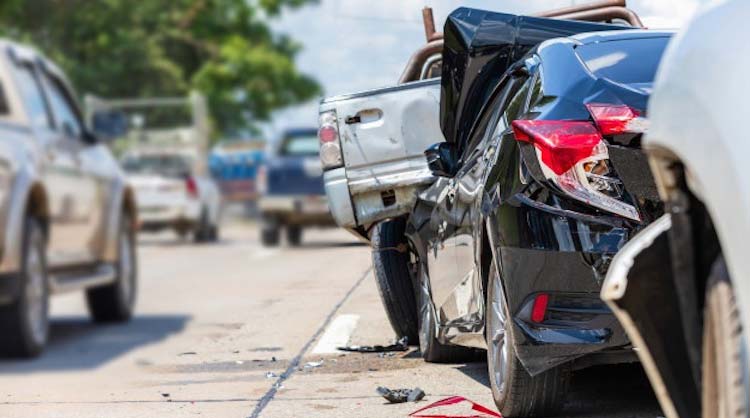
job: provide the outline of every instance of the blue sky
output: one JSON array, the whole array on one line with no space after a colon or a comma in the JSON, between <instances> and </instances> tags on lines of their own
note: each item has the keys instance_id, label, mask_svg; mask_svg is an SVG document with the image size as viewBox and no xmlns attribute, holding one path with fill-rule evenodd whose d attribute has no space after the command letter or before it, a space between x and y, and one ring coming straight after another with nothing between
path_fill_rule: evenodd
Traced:
<instances>
[{"instance_id":1,"label":"blue sky","mask_svg":"<svg viewBox=\"0 0 750 418\"><path fill-rule=\"evenodd\" d=\"M433 7L437 28L441 30L446 17L454 9L464 6L513 13L524 14L583 3L583 0L338 0L321 0L317 4L286 12L271 23L275 30L288 34L304 47L297 60L300 70L315 77L323 87L325 96L357 91L395 84L410 55L425 42L420 10L425 6ZM628 6L639 14L648 28L677 28L684 24L704 0L628 0ZM287 127L317 125L317 99L306 104L277 113L270 128L271 133Z\"/></svg>"}]
</instances>

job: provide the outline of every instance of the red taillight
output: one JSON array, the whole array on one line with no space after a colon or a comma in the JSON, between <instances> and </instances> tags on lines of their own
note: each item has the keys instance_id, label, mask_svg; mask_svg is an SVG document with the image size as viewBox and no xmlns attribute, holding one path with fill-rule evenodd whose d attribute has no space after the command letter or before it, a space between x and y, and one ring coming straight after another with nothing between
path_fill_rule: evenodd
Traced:
<instances>
[{"instance_id":1,"label":"red taillight","mask_svg":"<svg viewBox=\"0 0 750 418\"><path fill-rule=\"evenodd\" d=\"M188 176L186 179L186 184L185 182L186 190L187 192L190 197L197 197L198 195L198 189L197 184L195 180L192 176Z\"/></svg>"},{"instance_id":2,"label":"red taillight","mask_svg":"<svg viewBox=\"0 0 750 418\"><path fill-rule=\"evenodd\" d=\"M601 136L595 127L590 122L574 121L525 120L515 120L512 124L516 140L534 144L539 149L542 162L557 175L565 173L581 160L591 156L594 149L601 141Z\"/></svg>"},{"instance_id":3,"label":"red taillight","mask_svg":"<svg viewBox=\"0 0 750 418\"><path fill-rule=\"evenodd\" d=\"M536 295L533 303L531 315L531 321L537 323L542 323L546 315L547 307L549 299L549 295L544 293Z\"/></svg>"},{"instance_id":4,"label":"red taillight","mask_svg":"<svg viewBox=\"0 0 750 418\"><path fill-rule=\"evenodd\" d=\"M617 135L630 132L642 133L644 129L637 122L640 120L641 112L626 105L616 105L591 103L586 105L602 135L608 136L611 135Z\"/></svg>"},{"instance_id":5,"label":"red taillight","mask_svg":"<svg viewBox=\"0 0 750 418\"><path fill-rule=\"evenodd\" d=\"M336 128L330 125L325 125L320 128L318 134L321 143L328 143L333 142L337 140L338 134Z\"/></svg>"}]
</instances>

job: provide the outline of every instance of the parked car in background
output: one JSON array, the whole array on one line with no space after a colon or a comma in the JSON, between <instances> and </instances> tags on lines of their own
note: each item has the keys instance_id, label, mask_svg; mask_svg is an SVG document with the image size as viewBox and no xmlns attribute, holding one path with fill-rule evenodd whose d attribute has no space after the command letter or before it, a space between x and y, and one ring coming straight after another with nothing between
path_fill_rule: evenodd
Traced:
<instances>
[{"instance_id":1,"label":"parked car in background","mask_svg":"<svg viewBox=\"0 0 750 418\"><path fill-rule=\"evenodd\" d=\"M247 215L255 215L258 196L257 185L256 181L258 169L264 162L266 145L264 141L256 140L229 140L218 143L212 150L209 157L209 168L212 176L218 184L225 202L230 203L244 203Z\"/></svg>"},{"instance_id":2,"label":"parked car in background","mask_svg":"<svg viewBox=\"0 0 750 418\"><path fill-rule=\"evenodd\" d=\"M141 149L128 152L122 159L122 164L136 193L139 215L139 226L142 231L156 231L170 229L183 238L192 233L195 242L217 241L219 237L219 227L222 202L220 192L215 182L210 176L202 175L196 167L196 160L200 157L188 151L158 149Z\"/></svg>"},{"instance_id":3,"label":"parked car in background","mask_svg":"<svg viewBox=\"0 0 750 418\"><path fill-rule=\"evenodd\" d=\"M333 226L334 222L330 212L324 190L321 164L318 158L318 143L317 130L313 128L289 129L282 134L281 139L271 146L265 163L260 169L258 176L258 184L261 195L259 206L261 217L261 242L267 246L279 245L281 230L285 231L287 240L290 245L296 246L301 244L304 229L308 227L318 227Z\"/></svg>"},{"instance_id":4,"label":"parked car in background","mask_svg":"<svg viewBox=\"0 0 750 418\"><path fill-rule=\"evenodd\" d=\"M195 243L218 240L222 203L221 194L208 169L208 146L210 142L210 124L208 120L208 107L205 97L197 91L183 97L107 98L86 96L87 117L98 130L114 138L118 138L116 150L128 175L137 195L140 230L149 232L172 228L182 239L192 233Z\"/></svg>"},{"instance_id":5,"label":"parked car in background","mask_svg":"<svg viewBox=\"0 0 750 418\"><path fill-rule=\"evenodd\" d=\"M97 321L124 321L132 316L136 297L136 255L134 247L135 226L138 222L134 194L108 147L86 128L75 94L60 69L34 50L3 39L0 45L0 178L2 184L0 222L0 354L15 356L35 356L43 350L49 335L49 296L67 291L84 290L90 314Z\"/></svg>"},{"instance_id":6,"label":"parked car in background","mask_svg":"<svg viewBox=\"0 0 750 418\"><path fill-rule=\"evenodd\" d=\"M750 261L747 256L747 238L750 234L750 180L745 169L750 143L741 129L747 116L746 93L750 93L747 76L750 59L746 42L750 32L745 20L750 14L750 3L734 0L714 6L690 22L669 48L658 74L648 112L651 125L644 141L656 182L668 214L635 237L615 258L602 290L602 296L614 310L634 342L666 417L745 418L750 414Z\"/></svg>"},{"instance_id":7,"label":"parked car in background","mask_svg":"<svg viewBox=\"0 0 750 418\"><path fill-rule=\"evenodd\" d=\"M572 370L595 365L638 361L631 344L614 315L599 298L600 287L612 256L636 233L664 212L640 144L650 87L671 32L637 30L623 26L511 15L463 8L451 13L446 24L442 74L462 75L442 78L441 125L446 140L425 151L430 169L439 179L421 194L407 224L406 234L415 253L421 352L427 361L459 361L472 348L486 348L491 389L497 406L504 417L552 416L563 406Z\"/></svg>"}]
</instances>

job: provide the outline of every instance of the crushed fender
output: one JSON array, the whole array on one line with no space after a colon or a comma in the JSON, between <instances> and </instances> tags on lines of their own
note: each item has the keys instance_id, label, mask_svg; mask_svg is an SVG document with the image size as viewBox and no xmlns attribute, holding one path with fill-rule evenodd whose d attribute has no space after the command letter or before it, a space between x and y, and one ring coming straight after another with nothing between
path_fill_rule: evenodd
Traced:
<instances>
[{"instance_id":1,"label":"crushed fender","mask_svg":"<svg viewBox=\"0 0 750 418\"><path fill-rule=\"evenodd\" d=\"M411 413L408 417L421 418L503 418L500 414L472 401L460 396L454 396L433 403L429 405ZM457 408L451 408L452 405L467 404L471 406L471 410L456 414Z\"/></svg>"},{"instance_id":2,"label":"crushed fender","mask_svg":"<svg viewBox=\"0 0 750 418\"><path fill-rule=\"evenodd\" d=\"M426 393L420 388L408 389L398 389L392 390L385 387L378 387L377 392L383 397L391 403L417 402L423 399Z\"/></svg>"}]
</instances>

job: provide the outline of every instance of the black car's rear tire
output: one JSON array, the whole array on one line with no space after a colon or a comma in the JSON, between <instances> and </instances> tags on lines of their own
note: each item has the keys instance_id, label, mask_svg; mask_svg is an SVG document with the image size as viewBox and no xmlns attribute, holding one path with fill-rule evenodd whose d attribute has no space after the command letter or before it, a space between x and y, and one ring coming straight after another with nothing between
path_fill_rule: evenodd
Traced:
<instances>
[{"instance_id":1,"label":"black car's rear tire","mask_svg":"<svg viewBox=\"0 0 750 418\"><path fill-rule=\"evenodd\" d=\"M387 316L392 327L398 338L407 337L412 344L418 342L418 322L416 300L410 269L410 260L405 235L405 222L402 218L381 222L374 227L372 233L372 263L374 268L376 281L381 299Z\"/></svg>"},{"instance_id":2,"label":"black car's rear tire","mask_svg":"<svg viewBox=\"0 0 750 418\"><path fill-rule=\"evenodd\" d=\"M25 222L22 249L21 271L14 279L20 282L20 292L17 299L12 304L0 307L0 355L14 357L33 357L39 355L46 344L49 333L49 322L48 318L49 304L49 295L46 256L46 242L42 226L39 221L33 218L27 218Z\"/></svg>"},{"instance_id":3,"label":"black car's rear tire","mask_svg":"<svg viewBox=\"0 0 750 418\"><path fill-rule=\"evenodd\" d=\"M516 356L515 352L514 333L505 299L502 285L493 261L490 270L486 305L486 319L487 359L489 377L493 398L498 409L504 417L556 416L563 404L569 387L570 377L569 368L565 365L556 367L532 377L524 368Z\"/></svg>"},{"instance_id":4,"label":"black car's rear tire","mask_svg":"<svg viewBox=\"0 0 750 418\"><path fill-rule=\"evenodd\" d=\"M118 235L118 258L116 264L116 279L114 283L89 289L86 292L87 305L92 319L97 322L122 322L130 319L134 310L137 292L137 259L135 247L135 235L130 216L123 213Z\"/></svg>"},{"instance_id":5,"label":"black car's rear tire","mask_svg":"<svg viewBox=\"0 0 750 418\"><path fill-rule=\"evenodd\" d=\"M743 351L743 332L738 305L724 260L721 256L714 264L707 287L704 320L703 353L702 417L741 418L747 417L749 405L743 380L743 371L748 370L747 346Z\"/></svg>"},{"instance_id":6,"label":"black car's rear tire","mask_svg":"<svg viewBox=\"0 0 750 418\"><path fill-rule=\"evenodd\" d=\"M303 230L301 226L295 225L290 225L286 227L286 234L287 242L292 246L297 246L301 245L302 240Z\"/></svg>"}]
</instances>

